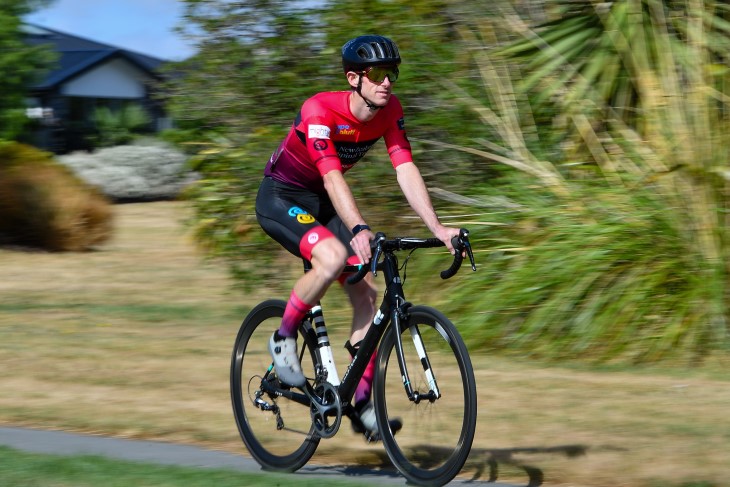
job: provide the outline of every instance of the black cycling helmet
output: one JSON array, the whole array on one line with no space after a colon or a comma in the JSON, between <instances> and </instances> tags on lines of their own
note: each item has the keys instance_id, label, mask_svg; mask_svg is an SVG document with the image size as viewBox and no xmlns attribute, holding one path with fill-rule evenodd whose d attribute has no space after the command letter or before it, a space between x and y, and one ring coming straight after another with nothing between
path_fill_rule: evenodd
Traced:
<instances>
[{"instance_id":1,"label":"black cycling helmet","mask_svg":"<svg viewBox=\"0 0 730 487\"><path fill-rule=\"evenodd\" d=\"M400 65L401 59L397 45L391 40L383 36L377 35L363 35L355 38L347 42L342 48L342 62L345 73L351 71L358 72L363 71L367 68L372 66L389 65Z\"/></svg>"}]
</instances>

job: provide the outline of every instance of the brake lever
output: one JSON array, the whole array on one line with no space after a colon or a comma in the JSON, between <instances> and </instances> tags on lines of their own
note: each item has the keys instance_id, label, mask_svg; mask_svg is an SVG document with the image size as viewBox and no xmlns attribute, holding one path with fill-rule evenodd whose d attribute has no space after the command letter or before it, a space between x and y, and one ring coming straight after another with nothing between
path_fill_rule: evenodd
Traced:
<instances>
[{"instance_id":1,"label":"brake lever","mask_svg":"<svg viewBox=\"0 0 730 487\"><path fill-rule=\"evenodd\" d=\"M373 241L373 245L374 253L371 259L371 271L373 276L377 276L377 266L380 256L382 253L382 243L386 238L385 233L379 232L375 234L375 238Z\"/></svg>"},{"instance_id":2,"label":"brake lever","mask_svg":"<svg viewBox=\"0 0 730 487\"><path fill-rule=\"evenodd\" d=\"M460 242L466 251L467 255L469 258L472 270L475 271L477 270L473 253L472 248L470 242L468 238L469 233L466 229L461 229L459 237Z\"/></svg>"}]
</instances>

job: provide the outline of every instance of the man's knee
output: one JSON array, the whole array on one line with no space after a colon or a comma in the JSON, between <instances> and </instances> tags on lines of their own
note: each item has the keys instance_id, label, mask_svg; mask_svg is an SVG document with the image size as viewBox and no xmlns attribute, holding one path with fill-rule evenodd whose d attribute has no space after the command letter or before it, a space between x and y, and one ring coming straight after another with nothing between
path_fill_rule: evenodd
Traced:
<instances>
[{"instance_id":1,"label":"man's knee","mask_svg":"<svg viewBox=\"0 0 730 487\"><path fill-rule=\"evenodd\" d=\"M343 244L334 238L329 238L318 243L312 251L312 257L311 261L313 270L319 273L329 281L333 281L337 279L344 267L347 256L347 252Z\"/></svg>"}]
</instances>

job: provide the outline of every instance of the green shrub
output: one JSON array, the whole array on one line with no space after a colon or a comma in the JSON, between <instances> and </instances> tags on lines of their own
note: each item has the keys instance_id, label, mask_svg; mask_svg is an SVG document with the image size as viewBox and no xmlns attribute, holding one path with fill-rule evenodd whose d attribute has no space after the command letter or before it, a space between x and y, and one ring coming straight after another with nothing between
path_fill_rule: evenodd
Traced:
<instances>
[{"instance_id":1,"label":"green shrub","mask_svg":"<svg viewBox=\"0 0 730 487\"><path fill-rule=\"evenodd\" d=\"M23 134L25 129L30 123L30 121L24 109L17 108L15 109L8 109L0 111L0 139L14 140Z\"/></svg>"},{"instance_id":2,"label":"green shrub","mask_svg":"<svg viewBox=\"0 0 730 487\"><path fill-rule=\"evenodd\" d=\"M134 138L134 134L143 132L149 125L150 119L142 107L135 105L128 105L121 109L114 111L107 107L101 107L96 109L94 113L93 118L98 134L95 142L98 147L110 147L118 145L130 143Z\"/></svg>"},{"instance_id":3,"label":"green shrub","mask_svg":"<svg viewBox=\"0 0 730 487\"><path fill-rule=\"evenodd\" d=\"M15 143L0 143L0 243L34 247L54 251L77 251L86 250L107 240L112 233L112 209L108 200L80 180L63 166L54 162L51 155L29 146Z\"/></svg>"}]
</instances>

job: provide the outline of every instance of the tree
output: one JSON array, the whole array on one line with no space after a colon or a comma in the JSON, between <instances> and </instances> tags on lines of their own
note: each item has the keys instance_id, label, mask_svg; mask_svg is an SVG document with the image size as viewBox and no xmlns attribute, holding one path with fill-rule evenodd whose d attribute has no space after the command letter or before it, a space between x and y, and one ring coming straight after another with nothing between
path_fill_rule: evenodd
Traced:
<instances>
[{"instance_id":1,"label":"tree","mask_svg":"<svg viewBox=\"0 0 730 487\"><path fill-rule=\"evenodd\" d=\"M38 80L42 72L53 61L53 57L46 47L28 47L23 41L22 16L49 2L42 0L0 0L0 74L0 138L13 138L18 134L25 120L24 105L24 99L27 94L28 87Z\"/></svg>"},{"instance_id":2,"label":"tree","mask_svg":"<svg viewBox=\"0 0 730 487\"><path fill-rule=\"evenodd\" d=\"M267 126L279 126L292 119L302 98L313 90L327 73L311 60L317 57L323 48L322 39L318 33L317 16L296 7L296 2L281 0L252 0L241 2L231 2L224 0L200 1L186 0L184 20L178 30L197 43L198 53L188 60L174 65L171 70L185 75L174 77L166 87L170 107L177 120L185 127L222 132L238 132L242 135Z\"/></svg>"}]
</instances>

